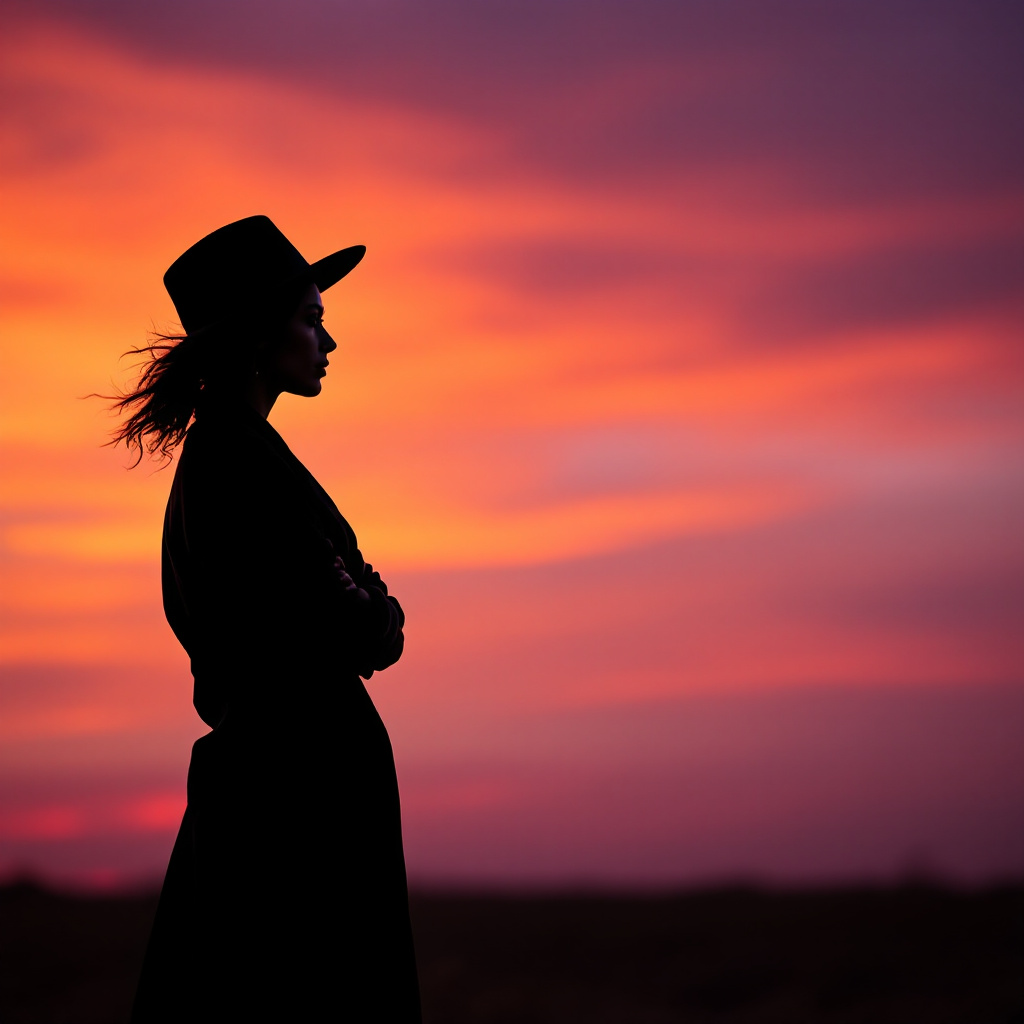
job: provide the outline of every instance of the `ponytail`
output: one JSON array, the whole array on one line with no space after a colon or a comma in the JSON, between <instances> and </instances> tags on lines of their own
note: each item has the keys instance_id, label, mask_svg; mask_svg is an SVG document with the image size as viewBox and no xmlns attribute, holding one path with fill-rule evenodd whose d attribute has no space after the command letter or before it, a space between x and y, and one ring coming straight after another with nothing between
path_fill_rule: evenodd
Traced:
<instances>
[{"instance_id":1,"label":"ponytail","mask_svg":"<svg viewBox=\"0 0 1024 1024\"><path fill-rule=\"evenodd\" d=\"M134 467L147 455L169 460L175 448L182 442L200 403L210 399L210 392L223 393L238 388L254 361L258 343L276 344L288 319L295 311L308 282L298 280L264 299L260 308L188 334L153 334L153 343L128 351L125 355L141 355L146 359L132 390L109 398L112 409L127 416L112 434L110 445L123 444L136 455Z\"/></svg>"},{"instance_id":2,"label":"ponytail","mask_svg":"<svg viewBox=\"0 0 1024 1024\"><path fill-rule=\"evenodd\" d=\"M209 374L209 357L205 349L213 339L198 336L157 334L151 344L130 350L126 355L144 355L146 360L133 389L113 398L111 408L127 416L113 433L110 444L123 444L137 456L133 465L138 465L145 454L169 460L173 451L183 439L194 415Z\"/></svg>"}]
</instances>

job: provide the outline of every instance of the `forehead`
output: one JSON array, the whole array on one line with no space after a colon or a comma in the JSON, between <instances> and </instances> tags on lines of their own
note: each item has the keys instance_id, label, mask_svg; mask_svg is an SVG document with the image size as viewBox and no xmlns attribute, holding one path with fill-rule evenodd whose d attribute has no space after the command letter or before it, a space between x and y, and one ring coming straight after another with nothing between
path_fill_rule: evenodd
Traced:
<instances>
[{"instance_id":1,"label":"forehead","mask_svg":"<svg viewBox=\"0 0 1024 1024\"><path fill-rule=\"evenodd\" d=\"M300 299L299 306L303 309L312 306L322 308L323 304L321 294L319 290L315 284L310 284Z\"/></svg>"}]
</instances>

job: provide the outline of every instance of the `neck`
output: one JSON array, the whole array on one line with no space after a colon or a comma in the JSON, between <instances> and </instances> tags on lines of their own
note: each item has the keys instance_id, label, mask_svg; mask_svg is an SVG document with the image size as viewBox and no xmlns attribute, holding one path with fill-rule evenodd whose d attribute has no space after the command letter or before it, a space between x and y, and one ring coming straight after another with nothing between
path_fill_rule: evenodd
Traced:
<instances>
[{"instance_id":1,"label":"neck","mask_svg":"<svg viewBox=\"0 0 1024 1024\"><path fill-rule=\"evenodd\" d=\"M253 376L241 390L241 396L245 404L251 408L263 418L267 419L275 403L281 392L279 388L274 388L269 381L258 376Z\"/></svg>"}]
</instances>

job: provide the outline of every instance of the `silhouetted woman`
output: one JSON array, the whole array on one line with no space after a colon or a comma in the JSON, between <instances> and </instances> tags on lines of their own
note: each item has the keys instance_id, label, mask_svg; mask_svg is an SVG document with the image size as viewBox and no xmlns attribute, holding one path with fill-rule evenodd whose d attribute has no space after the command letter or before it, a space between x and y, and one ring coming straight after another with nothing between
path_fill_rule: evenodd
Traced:
<instances>
[{"instance_id":1,"label":"silhouetted woman","mask_svg":"<svg viewBox=\"0 0 1024 1024\"><path fill-rule=\"evenodd\" d=\"M164 280L186 333L154 344L136 389L117 402L128 416L115 438L142 452L168 454L183 441L167 506L163 536L163 599L169 623L191 658L195 708L211 730L194 744L188 775L188 806L171 856L133 1011L133 1021L419 1021L395 768L388 735L361 681L396 662L403 650L403 611L358 549L355 535L332 501L266 420L280 393L317 396L335 343L323 326L322 292L350 271L365 254L362 246L349 247L310 265L267 217L251 217L219 229L196 243L169 268Z\"/></svg>"}]
</instances>

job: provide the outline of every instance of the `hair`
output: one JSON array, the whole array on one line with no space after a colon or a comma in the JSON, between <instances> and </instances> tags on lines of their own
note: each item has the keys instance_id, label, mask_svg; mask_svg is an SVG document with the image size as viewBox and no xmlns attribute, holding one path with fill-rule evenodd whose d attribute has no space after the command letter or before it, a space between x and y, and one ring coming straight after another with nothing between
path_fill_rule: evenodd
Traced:
<instances>
[{"instance_id":1,"label":"hair","mask_svg":"<svg viewBox=\"0 0 1024 1024\"><path fill-rule=\"evenodd\" d=\"M126 417L112 433L109 445L123 444L136 455L133 468L147 455L169 461L175 448L182 442L200 405L218 396L236 392L254 366L260 343L272 346L278 341L287 321L294 312L309 281L303 280L290 285L260 305L258 312L222 321L190 334L153 333L149 344L128 350L124 356L142 355L140 372L131 389L112 396L102 396L111 402L110 408Z\"/></svg>"}]
</instances>

